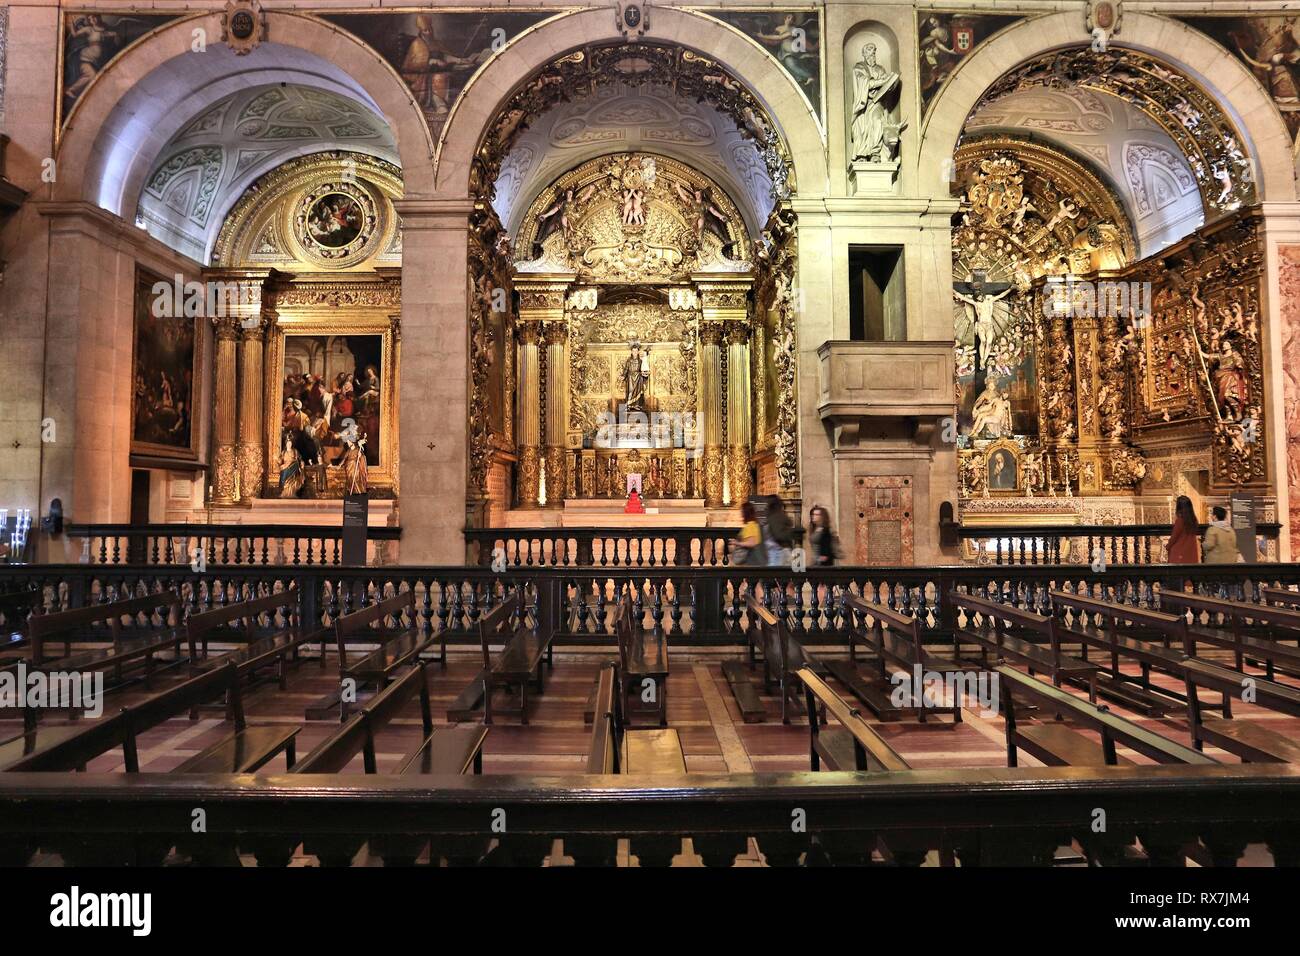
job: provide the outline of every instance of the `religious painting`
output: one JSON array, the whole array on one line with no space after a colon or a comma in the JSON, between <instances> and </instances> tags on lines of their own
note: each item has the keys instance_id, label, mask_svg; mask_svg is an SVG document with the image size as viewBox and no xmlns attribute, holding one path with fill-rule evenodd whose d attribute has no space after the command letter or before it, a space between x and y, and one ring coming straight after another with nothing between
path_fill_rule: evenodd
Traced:
<instances>
[{"instance_id":1,"label":"religious painting","mask_svg":"<svg viewBox=\"0 0 1300 956\"><path fill-rule=\"evenodd\" d=\"M61 129L76 103L90 85L122 51L151 31L178 18L174 16L132 12L123 14L84 11L64 13L64 31L60 71L60 92L56 105L56 128Z\"/></svg>"},{"instance_id":2,"label":"religious painting","mask_svg":"<svg viewBox=\"0 0 1300 956\"><path fill-rule=\"evenodd\" d=\"M174 300L171 295L155 296L154 287L160 284L170 291L173 284L148 270L137 269L134 300L132 424L132 454L198 461L198 430L193 419L193 404L201 344L198 323L202 320L172 307Z\"/></svg>"},{"instance_id":3,"label":"religious painting","mask_svg":"<svg viewBox=\"0 0 1300 956\"><path fill-rule=\"evenodd\" d=\"M419 104L436 142L456 100L472 75L507 42L555 12L512 8L507 12L397 12L334 14L324 15L325 19L351 32L378 52L401 75Z\"/></svg>"},{"instance_id":4,"label":"religious painting","mask_svg":"<svg viewBox=\"0 0 1300 956\"><path fill-rule=\"evenodd\" d=\"M1016 492L1020 485L1018 456L1010 446L992 448L986 458L987 465L986 486L990 493L1000 492L1007 493Z\"/></svg>"},{"instance_id":5,"label":"religious painting","mask_svg":"<svg viewBox=\"0 0 1300 956\"><path fill-rule=\"evenodd\" d=\"M338 249L351 243L360 233L365 223L365 217L360 205L354 197L338 193L330 193L314 201L307 214L306 231L311 240L327 249Z\"/></svg>"},{"instance_id":6,"label":"religious painting","mask_svg":"<svg viewBox=\"0 0 1300 956\"><path fill-rule=\"evenodd\" d=\"M746 11L700 8L702 12L731 25L761 44L774 56L807 97L818 117L822 116L821 48L821 26L819 12L807 8Z\"/></svg>"},{"instance_id":7,"label":"religious painting","mask_svg":"<svg viewBox=\"0 0 1300 956\"><path fill-rule=\"evenodd\" d=\"M1246 65L1273 99L1294 140L1300 145L1300 83L1300 19L1296 15L1256 16L1235 14L1222 16L1179 17L1186 23L1213 38Z\"/></svg>"},{"instance_id":8,"label":"religious painting","mask_svg":"<svg viewBox=\"0 0 1300 956\"><path fill-rule=\"evenodd\" d=\"M919 89L923 116L932 100L961 61L993 34L1024 18L1023 16L979 15L964 12L918 11L918 39Z\"/></svg>"}]
</instances>

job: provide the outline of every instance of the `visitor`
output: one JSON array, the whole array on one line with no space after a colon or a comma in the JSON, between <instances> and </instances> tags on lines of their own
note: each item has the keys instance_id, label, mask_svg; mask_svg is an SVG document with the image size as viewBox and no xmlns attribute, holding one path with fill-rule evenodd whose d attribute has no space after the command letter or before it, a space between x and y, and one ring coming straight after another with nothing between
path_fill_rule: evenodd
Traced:
<instances>
[{"instance_id":1,"label":"visitor","mask_svg":"<svg viewBox=\"0 0 1300 956\"><path fill-rule=\"evenodd\" d=\"M767 553L763 545L763 533L757 518L755 506L747 500L741 507L742 525L738 536L729 541L732 565L759 566L767 566Z\"/></svg>"},{"instance_id":2,"label":"visitor","mask_svg":"<svg viewBox=\"0 0 1300 956\"><path fill-rule=\"evenodd\" d=\"M1223 506L1215 506L1212 510L1212 519L1204 537L1203 548L1203 562L1209 564L1228 564L1240 562L1242 558L1237 546L1236 535L1227 519L1229 514Z\"/></svg>"},{"instance_id":3,"label":"visitor","mask_svg":"<svg viewBox=\"0 0 1300 956\"><path fill-rule=\"evenodd\" d=\"M768 553L768 564L775 567L788 566L790 562L789 550L802 536L794 527L786 513L784 503L779 496L772 494L765 497L766 512L763 524L765 542Z\"/></svg>"},{"instance_id":4,"label":"visitor","mask_svg":"<svg viewBox=\"0 0 1300 956\"><path fill-rule=\"evenodd\" d=\"M820 567L832 567L840 556L840 548L837 535L832 530L828 511L824 506L816 505L810 511L810 527L809 542L811 547L814 565Z\"/></svg>"},{"instance_id":5,"label":"visitor","mask_svg":"<svg viewBox=\"0 0 1300 956\"><path fill-rule=\"evenodd\" d=\"M1171 564L1195 564L1200 562L1198 533L1199 529L1199 522L1190 498L1180 494L1175 503L1175 517L1170 538L1167 545L1167 561Z\"/></svg>"}]
</instances>

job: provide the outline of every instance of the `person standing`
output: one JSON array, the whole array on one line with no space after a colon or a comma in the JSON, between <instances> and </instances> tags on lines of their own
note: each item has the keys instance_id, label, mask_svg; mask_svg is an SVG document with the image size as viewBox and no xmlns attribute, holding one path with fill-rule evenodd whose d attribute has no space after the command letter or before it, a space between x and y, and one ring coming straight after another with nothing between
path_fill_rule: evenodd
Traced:
<instances>
[{"instance_id":1,"label":"person standing","mask_svg":"<svg viewBox=\"0 0 1300 956\"><path fill-rule=\"evenodd\" d=\"M810 528L809 539L814 565L820 567L829 567L835 564L840 552L838 539L831 527L828 510L818 504L810 510Z\"/></svg>"},{"instance_id":2,"label":"person standing","mask_svg":"<svg viewBox=\"0 0 1300 956\"><path fill-rule=\"evenodd\" d=\"M789 550L803 534L795 529L786 513L784 503L780 497L773 494L766 497L766 513L764 523L764 536L768 554L768 564L772 566L788 566L790 559Z\"/></svg>"},{"instance_id":3,"label":"person standing","mask_svg":"<svg viewBox=\"0 0 1300 956\"><path fill-rule=\"evenodd\" d=\"M1176 501L1172 532L1167 544L1168 564L1195 564L1200 562L1199 533L1199 522L1190 498L1181 494Z\"/></svg>"},{"instance_id":4,"label":"person standing","mask_svg":"<svg viewBox=\"0 0 1300 956\"><path fill-rule=\"evenodd\" d=\"M737 537L730 540L732 563L737 565L752 566L767 566L767 553L764 545L762 529L757 519L756 511L752 502L746 501L741 506L742 527Z\"/></svg>"},{"instance_id":5,"label":"person standing","mask_svg":"<svg viewBox=\"0 0 1300 956\"><path fill-rule=\"evenodd\" d=\"M1212 510L1212 519L1204 537L1203 550L1203 562L1209 564L1226 564L1237 563L1242 559L1237 546L1236 535L1229 524L1227 510L1221 506L1215 506Z\"/></svg>"}]
</instances>

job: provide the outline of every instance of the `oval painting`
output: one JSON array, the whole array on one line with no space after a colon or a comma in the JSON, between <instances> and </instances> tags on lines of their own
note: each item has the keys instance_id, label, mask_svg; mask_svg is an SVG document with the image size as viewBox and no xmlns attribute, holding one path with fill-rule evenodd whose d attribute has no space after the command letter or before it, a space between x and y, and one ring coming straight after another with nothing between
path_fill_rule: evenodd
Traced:
<instances>
[{"instance_id":1,"label":"oval painting","mask_svg":"<svg viewBox=\"0 0 1300 956\"><path fill-rule=\"evenodd\" d=\"M340 193L329 193L316 201L308 211L306 225L308 234L312 240L321 246L330 249L337 249L349 245L360 233L364 225L364 213L360 204L353 197Z\"/></svg>"}]
</instances>

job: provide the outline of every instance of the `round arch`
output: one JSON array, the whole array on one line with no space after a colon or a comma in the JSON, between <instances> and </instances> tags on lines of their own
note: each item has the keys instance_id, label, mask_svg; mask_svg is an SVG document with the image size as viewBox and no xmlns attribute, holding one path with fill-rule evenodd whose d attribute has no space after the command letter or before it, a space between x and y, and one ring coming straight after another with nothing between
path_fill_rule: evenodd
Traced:
<instances>
[{"instance_id":1,"label":"round arch","mask_svg":"<svg viewBox=\"0 0 1300 956\"><path fill-rule=\"evenodd\" d=\"M1290 201L1296 199L1295 170L1291 139L1273 103L1248 70L1224 48L1187 24L1129 10L1112 45L1136 49L1170 62L1202 85L1223 105L1245 140L1256 167L1259 200ZM1077 10L1027 19L1004 30L960 63L939 94L927 116L922 132L920 167L924 191L947 195L946 161L951 159L968 117L984 92L1011 68L1053 50L1089 42ZM1169 50L1181 51L1178 58L1170 57Z\"/></svg>"},{"instance_id":2,"label":"round arch","mask_svg":"<svg viewBox=\"0 0 1300 956\"><path fill-rule=\"evenodd\" d=\"M166 88L156 89L149 78L171 61L190 52L196 30L203 30L209 39L222 35L219 13L181 19L162 28L123 54L93 83L78 103L58 148L59 171L54 198L66 201L84 200L98 203L104 181L119 182L126 188L126 168L137 166L153 138L137 116L129 117L131 126L123 130L115 107L134 92L147 94L155 109L167 112L173 99L184 99L185 92L170 95ZM306 15L267 11L267 41L300 50L332 66L349 79L390 126L396 140L408 196L430 195L433 190L432 141L418 105L397 73L375 51L340 28ZM205 84L218 84L227 76L251 70L236 60L232 68L202 79ZM289 71L297 82L311 81L309 68ZM317 85L337 90L338 84L318 75Z\"/></svg>"},{"instance_id":3,"label":"round arch","mask_svg":"<svg viewBox=\"0 0 1300 956\"><path fill-rule=\"evenodd\" d=\"M520 81L578 48L594 42L617 39L609 9L603 7L556 17L535 26L507 45L472 78L455 104L438 146L436 187L440 198L469 198L471 162L485 131ZM655 7L644 41L679 45L717 62L748 86L777 126L788 148L801 198L825 196L829 186L823 134L805 96L766 50L730 27L701 14L673 8Z\"/></svg>"}]
</instances>

